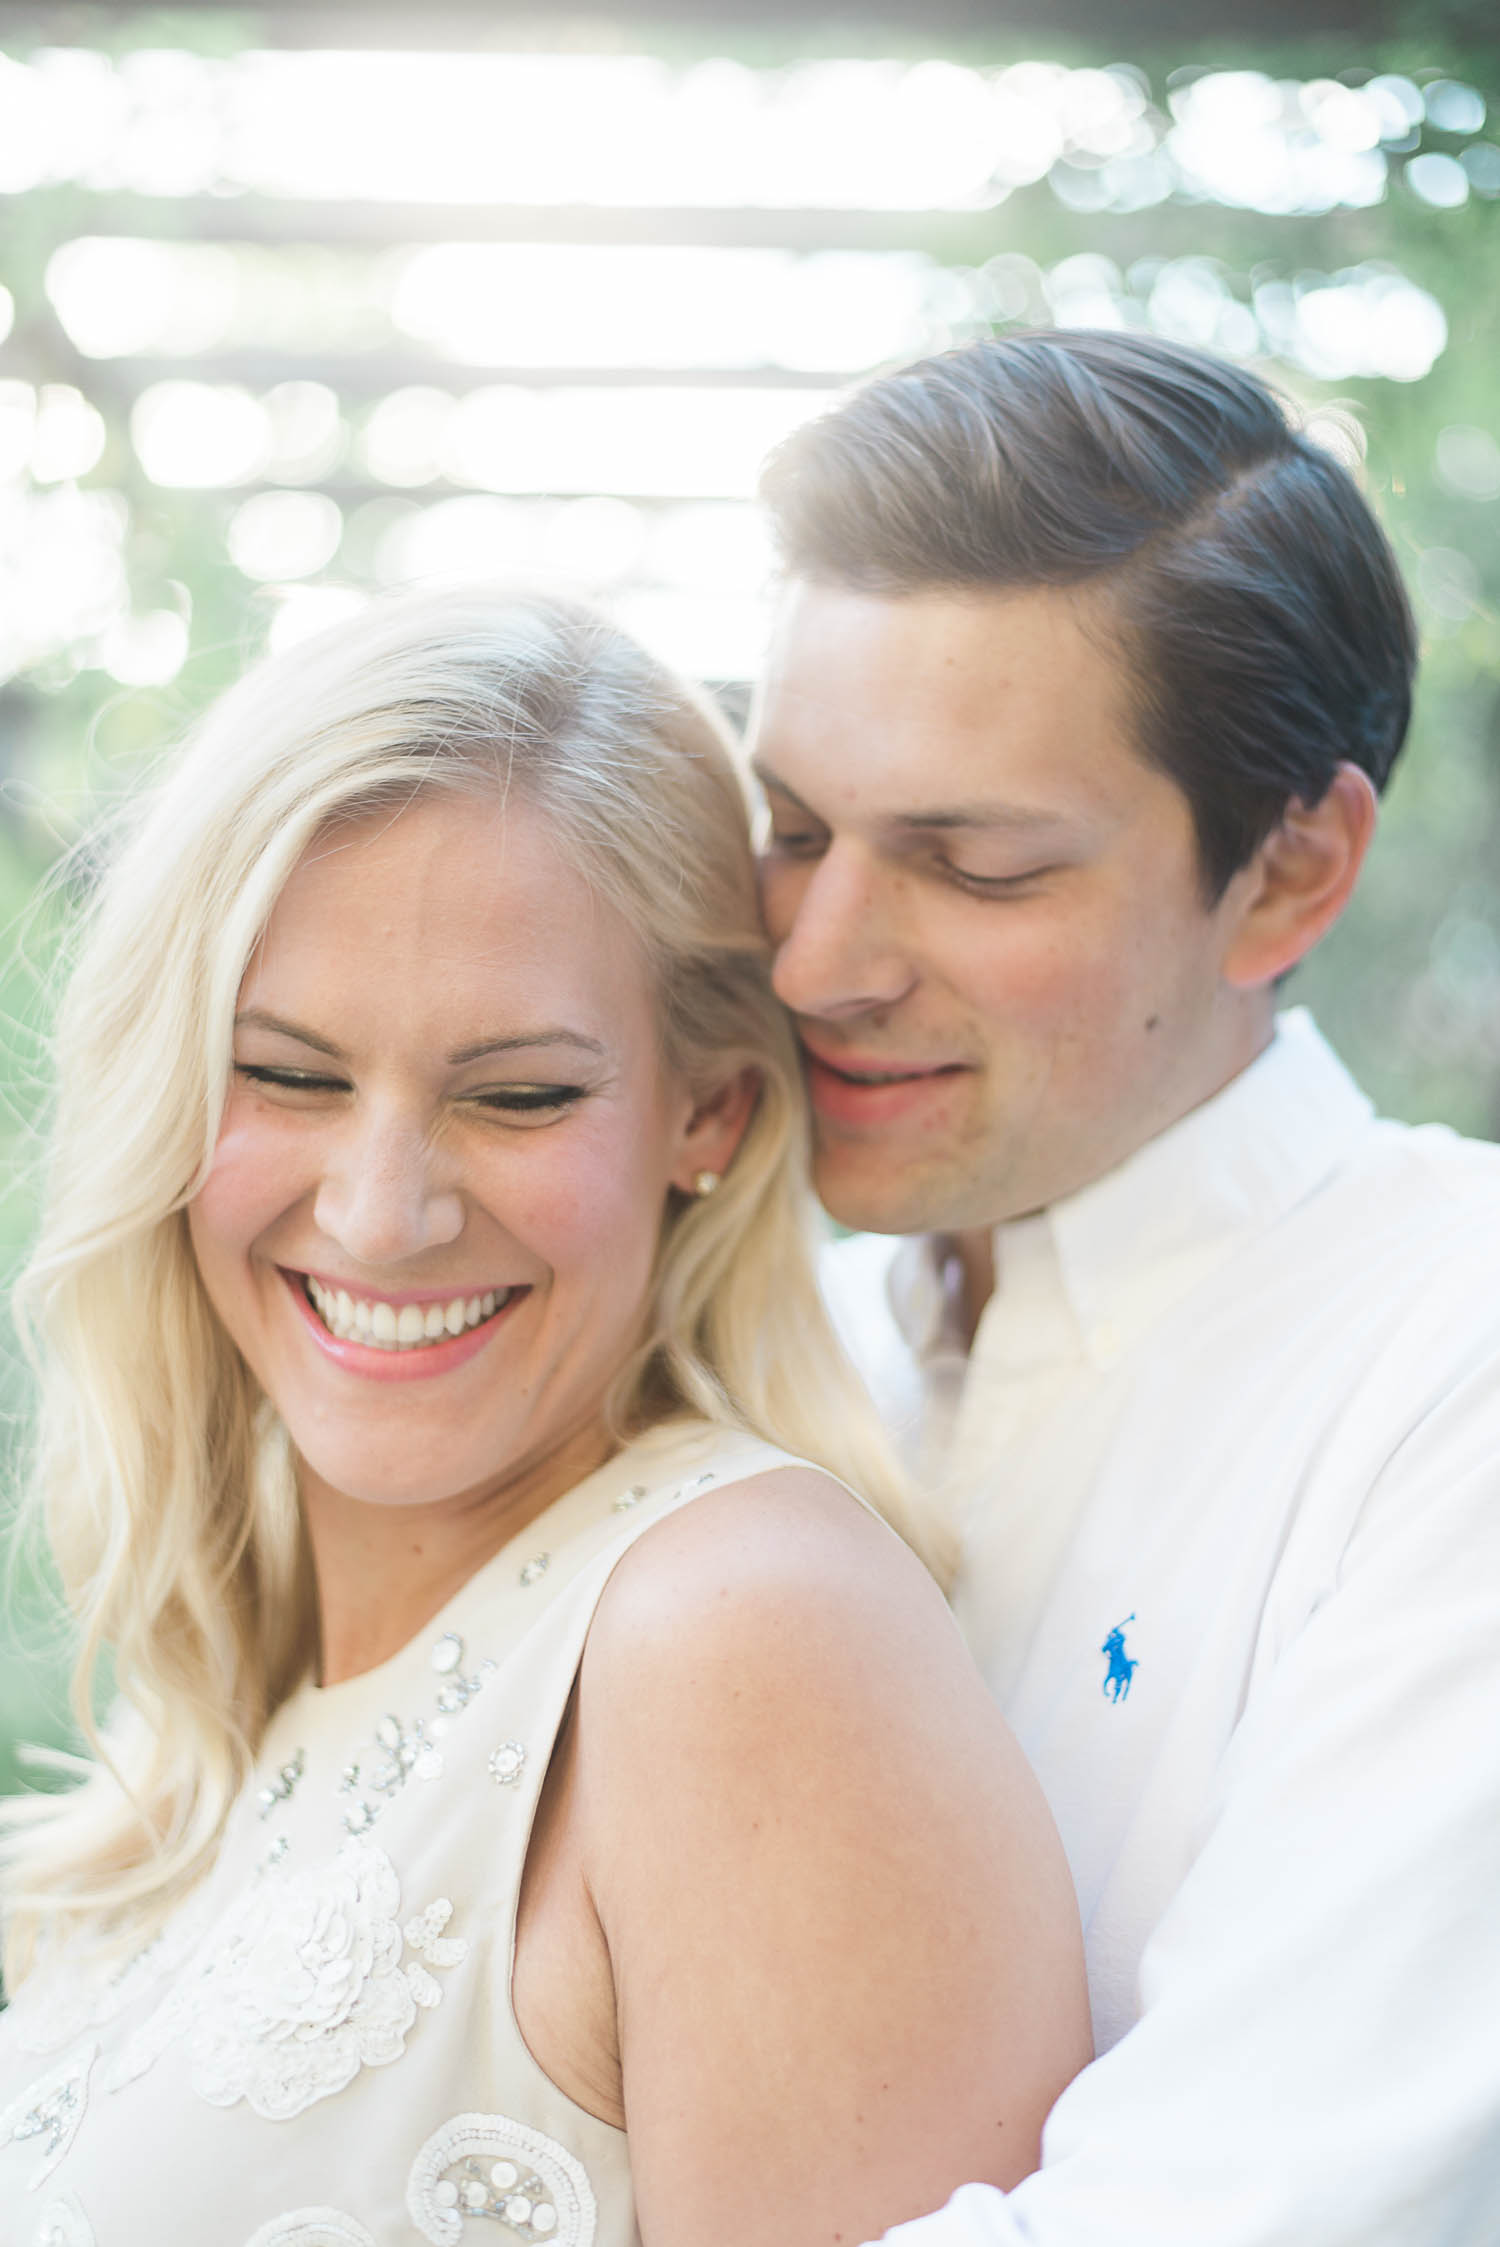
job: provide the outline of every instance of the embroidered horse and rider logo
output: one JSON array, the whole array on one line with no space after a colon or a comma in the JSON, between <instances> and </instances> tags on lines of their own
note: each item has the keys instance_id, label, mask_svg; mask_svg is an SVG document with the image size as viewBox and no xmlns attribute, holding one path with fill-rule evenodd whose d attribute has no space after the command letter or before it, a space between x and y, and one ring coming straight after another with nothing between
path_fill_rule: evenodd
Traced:
<instances>
[{"instance_id":1,"label":"embroidered horse and rider logo","mask_svg":"<svg viewBox=\"0 0 1500 2247\"><path fill-rule=\"evenodd\" d=\"M1126 1653L1124 1633L1126 1626L1137 1620L1133 1612L1109 1632L1100 1650L1108 1658L1108 1670L1102 1684L1102 1693L1116 1703L1128 1696L1138 1661Z\"/></svg>"}]
</instances>

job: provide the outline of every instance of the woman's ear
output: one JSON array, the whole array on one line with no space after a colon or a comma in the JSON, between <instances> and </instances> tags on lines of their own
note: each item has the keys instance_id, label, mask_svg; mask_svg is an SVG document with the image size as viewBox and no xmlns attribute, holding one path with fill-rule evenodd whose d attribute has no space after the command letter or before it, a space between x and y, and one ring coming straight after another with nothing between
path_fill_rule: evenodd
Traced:
<instances>
[{"instance_id":1,"label":"woman's ear","mask_svg":"<svg viewBox=\"0 0 1500 2247\"><path fill-rule=\"evenodd\" d=\"M1323 797L1313 806L1295 800L1236 881L1245 888L1224 961L1224 977L1234 988L1249 989L1269 984L1295 966L1333 924L1348 902L1377 823L1377 796L1368 775L1353 763L1343 762Z\"/></svg>"},{"instance_id":2,"label":"woman's ear","mask_svg":"<svg viewBox=\"0 0 1500 2247\"><path fill-rule=\"evenodd\" d=\"M732 1076L694 1107L680 1143L678 1157L671 1175L671 1182L687 1195L700 1195L710 1190L704 1182L710 1175L716 1182L727 1169L748 1126L761 1089L761 1074L749 1065Z\"/></svg>"}]
</instances>

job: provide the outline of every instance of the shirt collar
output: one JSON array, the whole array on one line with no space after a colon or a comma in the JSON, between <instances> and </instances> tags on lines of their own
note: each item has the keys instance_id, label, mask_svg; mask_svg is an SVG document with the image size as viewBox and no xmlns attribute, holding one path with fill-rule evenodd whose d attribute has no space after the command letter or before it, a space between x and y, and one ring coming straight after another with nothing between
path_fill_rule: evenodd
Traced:
<instances>
[{"instance_id":1,"label":"shirt collar","mask_svg":"<svg viewBox=\"0 0 1500 2247\"><path fill-rule=\"evenodd\" d=\"M1372 1120L1373 1108L1321 1036L1308 1011L1298 1008L1279 1016L1270 1046L1223 1090L1138 1150L1118 1168L1040 1214L995 1228L996 1289L975 1341L977 1356L1022 1314L1038 1273L1039 1254L1049 1256L1085 1353L1103 1365L1225 1258L1245 1236L1272 1223L1321 1185ZM922 1236L902 1243L888 1270L891 1309L912 1350L922 1357L954 1342L954 1303L941 1241Z\"/></svg>"}]
</instances>

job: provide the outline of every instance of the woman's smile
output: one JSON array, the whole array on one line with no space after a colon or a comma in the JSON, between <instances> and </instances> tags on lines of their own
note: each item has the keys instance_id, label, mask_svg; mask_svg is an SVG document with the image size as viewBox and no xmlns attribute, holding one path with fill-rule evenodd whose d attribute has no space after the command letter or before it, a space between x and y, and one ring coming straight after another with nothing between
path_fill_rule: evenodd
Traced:
<instances>
[{"instance_id":1,"label":"woman's smile","mask_svg":"<svg viewBox=\"0 0 1500 2247\"><path fill-rule=\"evenodd\" d=\"M531 1292L525 1285L489 1287L474 1292L414 1291L395 1297L327 1283L310 1273L283 1270L295 1311L322 1355L352 1375L383 1382L430 1378L455 1370L477 1356L500 1328L506 1314Z\"/></svg>"}]
</instances>

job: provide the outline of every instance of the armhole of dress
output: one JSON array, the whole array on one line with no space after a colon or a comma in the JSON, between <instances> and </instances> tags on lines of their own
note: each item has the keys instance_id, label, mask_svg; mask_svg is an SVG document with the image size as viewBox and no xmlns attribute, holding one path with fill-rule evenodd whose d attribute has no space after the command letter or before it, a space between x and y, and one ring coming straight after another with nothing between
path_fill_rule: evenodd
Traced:
<instances>
[{"instance_id":1,"label":"armhole of dress","mask_svg":"<svg viewBox=\"0 0 1500 2247\"><path fill-rule=\"evenodd\" d=\"M560 1620L564 1645L571 1638L571 1664L560 1700L554 1693L551 1727L544 1754L528 1743L527 1758L536 1757L521 1827L513 1842L517 1852L504 1941L504 2014L516 2053L555 2097L563 2099L593 2126L623 2136L618 2127L580 2105L544 2068L524 2036L515 2008L514 1982L521 1893L540 1804L564 1720L571 1704L598 1605L619 1563L651 1530L713 1488L723 1488L789 1467L807 1467L847 1490L847 1486L811 1461L790 1454L761 1438L726 1431L723 1449L733 1449L723 1468L690 1466L684 1478L665 1495L647 1491L627 1509L638 1514L574 1581L550 1616L537 1626L544 1631L549 1620ZM848 1495L877 1520L884 1519L852 1490Z\"/></svg>"}]
</instances>

